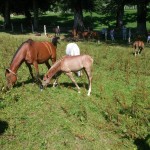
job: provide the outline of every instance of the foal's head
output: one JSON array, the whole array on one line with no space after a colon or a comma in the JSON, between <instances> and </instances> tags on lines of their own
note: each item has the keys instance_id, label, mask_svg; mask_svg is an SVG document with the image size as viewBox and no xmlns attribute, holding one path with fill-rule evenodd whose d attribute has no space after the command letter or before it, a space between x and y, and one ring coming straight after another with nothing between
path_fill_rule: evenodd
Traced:
<instances>
[{"instance_id":1,"label":"foal's head","mask_svg":"<svg viewBox=\"0 0 150 150\"><path fill-rule=\"evenodd\" d=\"M49 76L48 75L47 73L43 78L42 82L42 86L45 87L49 84L50 80Z\"/></svg>"},{"instance_id":2,"label":"foal's head","mask_svg":"<svg viewBox=\"0 0 150 150\"><path fill-rule=\"evenodd\" d=\"M5 75L7 82L7 87L10 88L16 83L17 79L17 75L9 69L6 69L5 74Z\"/></svg>"}]
</instances>

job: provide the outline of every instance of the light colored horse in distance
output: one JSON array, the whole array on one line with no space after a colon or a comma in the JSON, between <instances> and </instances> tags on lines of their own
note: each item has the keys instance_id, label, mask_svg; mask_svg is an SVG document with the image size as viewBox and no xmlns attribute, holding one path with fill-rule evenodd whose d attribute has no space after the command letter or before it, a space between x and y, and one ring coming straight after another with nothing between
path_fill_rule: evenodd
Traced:
<instances>
[{"instance_id":1,"label":"light colored horse in distance","mask_svg":"<svg viewBox=\"0 0 150 150\"><path fill-rule=\"evenodd\" d=\"M133 43L134 53L135 56L140 54L144 49L144 42L140 40L139 40L137 41L136 41Z\"/></svg>"},{"instance_id":2,"label":"light colored horse in distance","mask_svg":"<svg viewBox=\"0 0 150 150\"><path fill-rule=\"evenodd\" d=\"M78 90L78 93L80 93L80 88L73 77L72 72L74 72L78 71L82 69L84 69L86 74L88 78L89 84L88 94L86 95L90 96L91 90L92 74L91 70L92 72L93 58L91 56L87 55L70 56L67 56L67 55L63 57L55 63L52 66L44 76L42 82L43 87L47 86L50 82L51 78L55 75L57 76L55 81L53 85L54 86L56 85L58 78L59 75L63 72L69 77L76 86Z\"/></svg>"},{"instance_id":3,"label":"light colored horse in distance","mask_svg":"<svg viewBox=\"0 0 150 150\"><path fill-rule=\"evenodd\" d=\"M80 49L76 43L69 43L68 45L67 43L66 50L66 55L73 56L80 55ZM79 76L81 76L81 71L78 71L77 74Z\"/></svg>"}]
</instances>

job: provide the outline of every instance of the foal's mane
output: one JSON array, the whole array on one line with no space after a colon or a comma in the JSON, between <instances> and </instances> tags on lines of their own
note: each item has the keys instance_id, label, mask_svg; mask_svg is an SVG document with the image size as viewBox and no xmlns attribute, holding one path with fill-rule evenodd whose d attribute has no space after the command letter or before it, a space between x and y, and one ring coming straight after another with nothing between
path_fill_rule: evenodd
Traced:
<instances>
[{"instance_id":1,"label":"foal's mane","mask_svg":"<svg viewBox=\"0 0 150 150\"><path fill-rule=\"evenodd\" d=\"M58 60L52 65L52 68L51 66L50 70L54 68L56 68L60 65L60 61L61 62L63 58L62 58Z\"/></svg>"},{"instance_id":2,"label":"foal's mane","mask_svg":"<svg viewBox=\"0 0 150 150\"><path fill-rule=\"evenodd\" d=\"M30 44L34 41L32 39L28 39L28 40L22 43L17 50L14 55L11 61L11 63L12 63L15 57L21 48L25 43L29 43Z\"/></svg>"},{"instance_id":3,"label":"foal's mane","mask_svg":"<svg viewBox=\"0 0 150 150\"><path fill-rule=\"evenodd\" d=\"M60 66L61 62L65 56L55 62L52 66L47 73L48 75L51 70L53 73L53 69L54 70Z\"/></svg>"}]
</instances>

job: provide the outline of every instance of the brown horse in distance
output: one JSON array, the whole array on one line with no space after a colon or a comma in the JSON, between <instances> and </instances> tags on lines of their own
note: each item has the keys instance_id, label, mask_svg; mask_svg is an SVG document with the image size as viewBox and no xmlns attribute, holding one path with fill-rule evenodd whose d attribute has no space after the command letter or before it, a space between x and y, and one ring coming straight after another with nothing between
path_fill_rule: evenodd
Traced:
<instances>
[{"instance_id":1,"label":"brown horse in distance","mask_svg":"<svg viewBox=\"0 0 150 150\"><path fill-rule=\"evenodd\" d=\"M45 63L48 69L51 67L49 63L49 59L53 60L52 61L52 64L54 64L56 60L56 51L58 39L58 37L54 37L52 40L52 42L44 41L45 42L38 41L34 41L30 39L22 43L14 55L10 64L10 67L7 69L6 70L5 74L7 82L7 87L9 88L13 86L17 80L17 71L24 61L29 69L29 70L33 80L34 78L31 65L33 65L35 69L36 73L36 78L38 82L39 77L39 73L38 64L42 64Z\"/></svg>"},{"instance_id":2,"label":"brown horse in distance","mask_svg":"<svg viewBox=\"0 0 150 150\"><path fill-rule=\"evenodd\" d=\"M138 40L133 43L134 53L135 56L140 54L142 51L143 49L144 51L144 42L140 40Z\"/></svg>"},{"instance_id":3,"label":"brown horse in distance","mask_svg":"<svg viewBox=\"0 0 150 150\"><path fill-rule=\"evenodd\" d=\"M91 56L87 55L68 56L67 55L63 57L55 63L53 65L45 75L44 75L43 79L42 84L44 87L48 85L52 77L55 75L58 77L63 71L72 81L76 86L78 90L79 94L80 92L80 88L76 82L72 75L72 72L74 72L78 71L82 69L84 69L86 74L88 78L89 84L88 94L86 95L90 96L91 90L92 73L91 71L92 71L93 60ZM53 85L54 86L56 85L58 78L56 78L56 79Z\"/></svg>"}]
</instances>

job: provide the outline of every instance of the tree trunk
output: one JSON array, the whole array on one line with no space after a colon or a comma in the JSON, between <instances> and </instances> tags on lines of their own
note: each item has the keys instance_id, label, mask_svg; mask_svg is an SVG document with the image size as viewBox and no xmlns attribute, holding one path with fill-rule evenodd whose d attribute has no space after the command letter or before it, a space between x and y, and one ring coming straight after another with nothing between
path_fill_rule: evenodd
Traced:
<instances>
[{"instance_id":1,"label":"tree trunk","mask_svg":"<svg viewBox=\"0 0 150 150\"><path fill-rule=\"evenodd\" d=\"M74 22L73 31L73 35L76 36L78 31L83 31L84 30L83 17L83 13L81 7L77 7L79 8L75 9L74 14Z\"/></svg>"},{"instance_id":2,"label":"tree trunk","mask_svg":"<svg viewBox=\"0 0 150 150\"><path fill-rule=\"evenodd\" d=\"M38 28L38 5L37 0L33 0L33 4L34 18L33 22L34 26L34 29L37 30Z\"/></svg>"},{"instance_id":3,"label":"tree trunk","mask_svg":"<svg viewBox=\"0 0 150 150\"><path fill-rule=\"evenodd\" d=\"M6 28L10 27L10 11L9 4L9 0L7 0L5 1L5 5L4 8L5 6L4 13L4 24Z\"/></svg>"},{"instance_id":4,"label":"tree trunk","mask_svg":"<svg viewBox=\"0 0 150 150\"><path fill-rule=\"evenodd\" d=\"M117 28L121 28L123 24L124 8L124 5L122 5L118 6L118 7L116 19L116 26Z\"/></svg>"},{"instance_id":5,"label":"tree trunk","mask_svg":"<svg viewBox=\"0 0 150 150\"><path fill-rule=\"evenodd\" d=\"M146 17L147 11L146 4L146 0L138 0L137 9L137 33L141 35L142 35L147 33L146 22Z\"/></svg>"}]
</instances>

